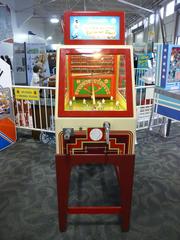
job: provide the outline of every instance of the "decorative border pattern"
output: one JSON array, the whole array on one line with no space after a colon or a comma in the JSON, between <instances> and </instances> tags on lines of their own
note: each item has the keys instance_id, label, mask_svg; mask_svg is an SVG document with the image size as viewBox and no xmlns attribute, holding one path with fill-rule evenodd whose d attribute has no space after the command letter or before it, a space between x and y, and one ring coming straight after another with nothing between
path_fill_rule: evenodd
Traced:
<instances>
[{"instance_id":1,"label":"decorative border pattern","mask_svg":"<svg viewBox=\"0 0 180 240\"><path fill-rule=\"evenodd\" d=\"M132 154L133 144L132 146L133 140L133 136L132 132L128 131L110 131L110 135L109 144L107 145L104 137L99 141L94 141L90 140L88 135L88 131L75 131L74 136L71 137L70 140L64 140L63 136L63 132L59 132L59 152L61 155L64 154L70 155L83 154L115 154L119 155L124 154Z\"/></svg>"}]
</instances>

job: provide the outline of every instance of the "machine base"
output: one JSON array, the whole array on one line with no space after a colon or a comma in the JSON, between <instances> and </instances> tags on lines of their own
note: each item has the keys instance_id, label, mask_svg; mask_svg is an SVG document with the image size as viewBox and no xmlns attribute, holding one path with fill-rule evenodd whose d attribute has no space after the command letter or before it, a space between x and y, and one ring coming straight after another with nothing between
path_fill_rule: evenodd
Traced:
<instances>
[{"instance_id":1,"label":"machine base","mask_svg":"<svg viewBox=\"0 0 180 240\"><path fill-rule=\"evenodd\" d=\"M129 228L131 205L133 182L134 169L135 155L107 155L102 154L96 155L91 154L75 155L64 155L56 154L56 166L57 186L58 204L59 226L61 232L66 231L67 227L67 218L68 214L117 214L121 216L122 222L121 227L123 231L129 231ZM68 206L69 186L70 180L70 176L72 167L83 164L110 164L114 165L119 185L119 189L121 192L121 204L118 206L72 206Z\"/></svg>"}]
</instances>

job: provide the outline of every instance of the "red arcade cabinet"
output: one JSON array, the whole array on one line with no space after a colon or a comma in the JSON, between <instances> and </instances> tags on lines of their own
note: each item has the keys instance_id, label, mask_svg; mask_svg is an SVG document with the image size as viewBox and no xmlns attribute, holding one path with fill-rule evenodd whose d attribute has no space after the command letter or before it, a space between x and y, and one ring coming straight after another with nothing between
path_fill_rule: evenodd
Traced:
<instances>
[{"instance_id":1,"label":"red arcade cabinet","mask_svg":"<svg viewBox=\"0 0 180 240\"><path fill-rule=\"evenodd\" d=\"M65 28L64 37L65 45L61 45L57 51L57 55L56 110L55 114L56 134L56 162L57 184L60 230L65 231L67 227L67 218L68 214L119 214L122 218L122 229L126 232L129 228L134 168L134 151L136 124L136 115L135 96L132 47L124 45L124 12L66 12L64 16ZM91 164L112 164L115 168L121 192L121 203L117 206L68 206L69 183L71 170L74 165Z\"/></svg>"}]
</instances>

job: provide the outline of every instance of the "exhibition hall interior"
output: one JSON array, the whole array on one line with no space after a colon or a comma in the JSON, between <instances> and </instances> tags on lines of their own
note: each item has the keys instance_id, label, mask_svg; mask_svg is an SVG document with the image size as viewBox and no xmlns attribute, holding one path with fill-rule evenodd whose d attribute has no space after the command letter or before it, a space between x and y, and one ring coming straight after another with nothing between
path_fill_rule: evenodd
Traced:
<instances>
[{"instance_id":1,"label":"exhibition hall interior","mask_svg":"<svg viewBox=\"0 0 180 240\"><path fill-rule=\"evenodd\" d=\"M40 0L0 0L0 240L110 240L180 240L180 235L180 29L180 0Z\"/></svg>"}]
</instances>

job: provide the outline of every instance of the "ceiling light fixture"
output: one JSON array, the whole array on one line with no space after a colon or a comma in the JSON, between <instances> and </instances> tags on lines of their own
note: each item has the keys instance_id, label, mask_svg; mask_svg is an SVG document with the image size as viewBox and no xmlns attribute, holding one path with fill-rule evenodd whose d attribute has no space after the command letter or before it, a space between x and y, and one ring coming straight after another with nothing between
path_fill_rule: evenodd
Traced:
<instances>
[{"instance_id":1,"label":"ceiling light fixture","mask_svg":"<svg viewBox=\"0 0 180 240\"><path fill-rule=\"evenodd\" d=\"M56 17L52 17L50 20L51 23L56 23L54 24L59 23L59 19Z\"/></svg>"},{"instance_id":2,"label":"ceiling light fixture","mask_svg":"<svg viewBox=\"0 0 180 240\"><path fill-rule=\"evenodd\" d=\"M46 40L52 40L52 36L49 36L49 38L48 36Z\"/></svg>"}]
</instances>

